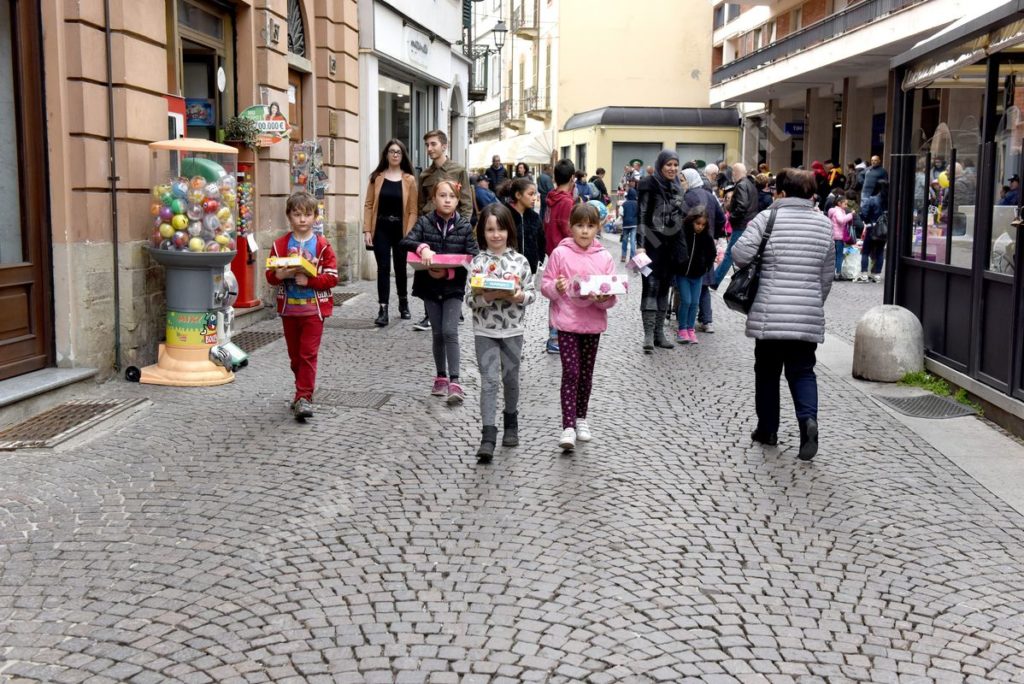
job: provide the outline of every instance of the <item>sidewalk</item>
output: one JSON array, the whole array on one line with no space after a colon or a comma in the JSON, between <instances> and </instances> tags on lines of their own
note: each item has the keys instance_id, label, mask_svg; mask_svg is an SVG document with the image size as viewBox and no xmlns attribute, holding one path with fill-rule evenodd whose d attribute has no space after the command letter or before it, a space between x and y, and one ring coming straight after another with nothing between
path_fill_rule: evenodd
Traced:
<instances>
[{"instance_id":1,"label":"sidewalk","mask_svg":"<svg viewBox=\"0 0 1024 684\"><path fill-rule=\"evenodd\" d=\"M810 464L796 460L797 430L785 389L779 449L753 447L753 343L742 335L743 320L715 300L715 332L693 346L642 355L638 289L613 309L598 357L591 420L596 439L569 457L559 454L559 358L545 354L546 303L531 308L522 375L521 447L500 450L491 466L476 466L478 383L469 318L460 330L467 404L453 410L428 394L433 372L429 333L413 332L409 320L381 329L366 327L376 313L373 282L338 287L360 295L336 309L321 351L320 389L327 398L309 425L296 424L286 410L292 383L282 339L260 348L230 386L196 390L110 383L96 395L149 400L139 414L62 450L0 452L0 678L12 681L354 682L957 681L1013 680L1024 670L1024 516L992 491L1023 486L1024 447L974 418L939 421L920 429L878 405L843 367L845 336L858 305L870 306L881 285L838 283L829 304L830 336L819 357L821 452ZM999 441L998 474L984 485L937 449L983 436ZM249 329L278 331L276 320Z\"/></svg>"}]
</instances>

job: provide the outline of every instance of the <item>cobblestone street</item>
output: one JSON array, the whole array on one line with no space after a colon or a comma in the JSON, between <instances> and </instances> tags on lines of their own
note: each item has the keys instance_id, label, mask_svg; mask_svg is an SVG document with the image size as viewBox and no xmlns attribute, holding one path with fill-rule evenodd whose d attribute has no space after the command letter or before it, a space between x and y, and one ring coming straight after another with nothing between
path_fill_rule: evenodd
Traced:
<instances>
[{"instance_id":1,"label":"cobblestone street","mask_svg":"<svg viewBox=\"0 0 1024 684\"><path fill-rule=\"evenodd\" d=\"M796 460L797 428L785 389L779 449L753 446L753 343L742 335L742 319L715 299L715 335L701 335L701 344L643 356L637 291L614 308L598 356L591 422L596 439L564 457L557 448L559 359L543 353L547 302L532 306L523 367L520 447L500 449L490 466L477 466L479 384L469 318L460 328L467 403L452 410L431 395L430 336L401 321L384 329L356 328L376 314L372 282L338 287L363 294L342 305L324 333L319 381L324 400L309 425L296 424L286 409L292 386L283 339L262 347L232 385L192 390L111 382L92 394L150 399L143 411L69 449L0 452L0 680L58 682L682 682L825 682L1024 681L1024 519L837 373L819 365L821 452L810 464ZM881 284L837 283L829 308L831 333L851 343L858 314L881 300ZM254 329L279 330L274 319Z\"/></svg>"}]
</instances>

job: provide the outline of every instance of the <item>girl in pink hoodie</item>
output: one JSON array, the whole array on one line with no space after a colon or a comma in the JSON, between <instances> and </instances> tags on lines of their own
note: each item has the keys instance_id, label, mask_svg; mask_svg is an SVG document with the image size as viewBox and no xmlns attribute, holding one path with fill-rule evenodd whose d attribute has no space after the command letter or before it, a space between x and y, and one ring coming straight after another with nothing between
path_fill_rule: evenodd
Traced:
<instances>
[{"instance_id":1,"label":"girl in pink hoodie","mask_svg":"<svg viewBox=\"0 0 1024 684\"><path fill-rule=\"evenodd\" d=\"M835 260L835 278L842 280L842 267L844 256L843 252L849 232L849 225L854 219L853 213L847 212L848 202L847 197L841 197L835 206L829 209L828 216L831 222L836 255Z\"/></svg>"},{"instance_id":2,"label":"girl in pink hoodie","mask_svg":"<svg viewBox=\"0 0 1024 684\"><path fill-rule=\"evenodd\" d=\"M614 295L575 296L572 291L575 276L615 274L614 260L596 237L601 225L598 209L587 203L575 205L570 215L571 237L563 239L550 255L544 270L541 291L551 302L551 320L558 333L559 351L562 365L561 396L563 431L558 445L566 452L574 449L576 441L588 441L592 438L586 418L592 386L593 372L600 336L607 328L607 310L617 302Z\"/></svg>"}]
</instances>

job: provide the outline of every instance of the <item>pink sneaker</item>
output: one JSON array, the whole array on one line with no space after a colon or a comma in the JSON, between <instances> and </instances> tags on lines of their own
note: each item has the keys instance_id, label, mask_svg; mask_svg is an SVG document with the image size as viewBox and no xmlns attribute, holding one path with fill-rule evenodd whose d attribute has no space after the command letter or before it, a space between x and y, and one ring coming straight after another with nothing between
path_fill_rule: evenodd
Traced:
<instances>
[{"instance_id":1,"label":"pink sneaker","mask_svg":"<svg viewBox=\"0 0 1024 684\"><path fill-rule=\"evenodd\" d=\"M677 335L677 343L682 344L690 344L690 338L686 329L679 329Z\"/></svg>"},{"instance_id":2,"label":"pink sneaker","mask_svg":"<svg viewBox=\"0 0 1024 684\"><path fill-rule=\"evenodd\" d=\"M450 382L448 385L447 404L452 405L458 405L463 403L465 395L461 386L456 382Z\"/></svg>"},{"instance_id":3,"label":"pink sneaker","mask_svg":"<svg viewBox=\"0 0 1024 684\"><path fill-rule=\"evenodd\" d=\"M695 333L695 329L692 328L687 330L689 340L691 344L698 344L699 342Z\"/></svg>"},{"instance_id":4,"label":"pink sneaker","mask_svg":"<svg viewBox=\"0 0 1024 684\"><path fill-rule=\"evenodd\" d=\"M439 376L435 378L431 392L432 395L444 397L448 395L449 387L449 382L447 378Z\"/></svg>"}]
</instances>

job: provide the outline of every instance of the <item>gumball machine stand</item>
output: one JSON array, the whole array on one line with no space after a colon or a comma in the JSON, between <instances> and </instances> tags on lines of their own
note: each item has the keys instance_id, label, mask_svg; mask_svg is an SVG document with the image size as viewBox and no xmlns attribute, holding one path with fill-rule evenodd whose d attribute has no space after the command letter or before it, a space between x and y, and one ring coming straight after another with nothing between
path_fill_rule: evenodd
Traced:
<instances>
[{"instance_id":1,"label":"gumball machine stand","mask_svg":"<svg viewBox=\"0 0 1024 684\"><path fill-rule=\"evenodd\" d=\"M129 368L125 377L144 383L177 386L211 386L229 383L234 380L233 368L237 366L230 352L230 300L237 291L227 266L235 259L237 252L237 179L235 175L236 148L204 140L178 139L149 144L154 179L152 212L154 230L148 250L151 257L166 269L166 339L159 346L157 363L141 369Z\"/></svg>"}]
</instances>

